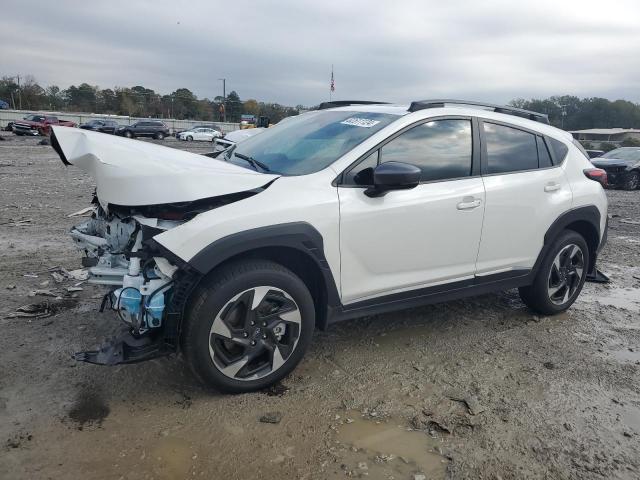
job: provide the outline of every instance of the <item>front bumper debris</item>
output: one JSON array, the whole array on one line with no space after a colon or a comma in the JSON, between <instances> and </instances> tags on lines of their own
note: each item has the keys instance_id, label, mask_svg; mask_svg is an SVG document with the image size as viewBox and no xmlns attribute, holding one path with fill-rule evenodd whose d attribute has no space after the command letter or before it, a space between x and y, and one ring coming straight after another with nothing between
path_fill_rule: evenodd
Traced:
<instances>
[{"instance_id":1,"label":"front bumper debris","mask_svg":"<svg viewBox=\"0 0 640 480\"><path fill-rule=\"evenodd\" d=\"M125 329L118 335L104 342L97 350L80 352L73 354L72 358L78 361L101 365L106 365L110 366L120 364L127 364L140 362L168 355L175 351L166 345L161 335L154 339L148 335L137 337L133 336L129 330Z\"/></svg>"}]
</instances>

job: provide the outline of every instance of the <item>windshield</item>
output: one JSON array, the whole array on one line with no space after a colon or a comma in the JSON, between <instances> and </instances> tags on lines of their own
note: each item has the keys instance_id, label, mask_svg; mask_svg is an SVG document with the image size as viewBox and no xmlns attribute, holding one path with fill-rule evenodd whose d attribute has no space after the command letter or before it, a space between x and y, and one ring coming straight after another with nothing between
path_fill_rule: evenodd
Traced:
<instances>
[{"instance_id":1,"label":"windshield","mask_svg":"<svg viewBox=\"0 0 640 480\"><path fill-rule=\"evenodd\" d=\"M636 149L624 148L620 148L608 152L600 158L610 158L615 159L636 161L640 161L640 148Z\"/></svg>"},{"instance_id":2,"label":"windshield","mask_svg":"<svg viewBox=\"0 0 640 480\"><path fill-rule=\"evenodd\" d=\"M397 115L380 113L345 111L316 111L298 116L283 124L266 129L261 133L245 140L225 153L224 159L232 163L252 169L252 164L242 157L248 157L267 167L270 172L285 175L303 175L316 172L328 166L367 138L399 118Z\"/></svg>"},{"instance_id":3,"label":"windshield","mask_svg":"<svg viewBox=\"0 0 640 480\"><path fill-rule=\"evenodd\" d=\"M34 115L30 115L26 117L25 116L25 120L36 122L43 122L45 117L44 116Z\"/></svg>"}]
</instances>

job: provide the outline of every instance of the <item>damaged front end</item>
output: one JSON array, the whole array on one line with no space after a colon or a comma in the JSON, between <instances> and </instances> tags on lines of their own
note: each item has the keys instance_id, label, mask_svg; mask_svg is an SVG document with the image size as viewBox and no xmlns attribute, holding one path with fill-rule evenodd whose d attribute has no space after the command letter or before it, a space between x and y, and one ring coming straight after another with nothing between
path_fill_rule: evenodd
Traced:
<instances>
[{"instance_id":1,"label":"damaged front end","mask_svg":"<svg viewBox=\"0 0 640 480\"><path fill-rule=\"evenodd\" d=\"M75 359L91 363L109 365L137 362L177 352L179 325L185 301L197 279L197 275L184 266L180 268L175 264L177 259L168 260L151 240L153 236L182 224L185 220L168 220L146 217L122 211L108 213L97 203L89 220L72 228L70 234L76 245L85 255L82 260L83 265L88 267L89 283L107 286L110 290L104 295L100 309L102 313L106 308L114 311L127 327L119 336L108 341L96 350L81 352L74 355Z\"/></svg>"},{"instance_id":2,"label":"damaged front end","mask_svg":"<svg viewBox=\"0 0 640 480\"><path fill-rule=\"evenodd\" d=\"M78 247L84 252L83 265L89 268L89 282L110 288L102 301L101 310L113 309L126 326L125 331L96 350L78 353L74 358L88 362L108 365L137 362L178 351L180 323L189 296L200 277L181 257L163 247L153 239L171 229L178 228L203 213L260 193L277 179L279 175L262 173L207 157L166 147L85 130L54 126L50 142L64 164L76 166L93 177L96 185L91 219L71 229L71 236Z\"/></svg>"}]
</instances>

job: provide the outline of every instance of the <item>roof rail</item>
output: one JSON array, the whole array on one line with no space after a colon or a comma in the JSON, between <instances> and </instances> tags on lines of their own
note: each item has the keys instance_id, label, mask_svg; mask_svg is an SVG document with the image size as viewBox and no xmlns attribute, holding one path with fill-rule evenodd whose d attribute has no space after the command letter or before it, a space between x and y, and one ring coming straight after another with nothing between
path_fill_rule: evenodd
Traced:
<instances>
[{"instance_id":1,"label":"roof rail","mask_svg":"<svg viewBox=\"0 0 640 480\"><path fill-rule=\"evenodd\" d=\"M337 101L322 102L317 108L317 110L321 110L325 109L345 106L356 105L386 104L390 102L367 101L359 100L335 100Z\"/></svg>"},{"instance_id":2,"label":"roof rail","mask_svg":"<svg viewBox=\"0 0 640 480\"><path fill-rule=\"evenodd\" d=\"M438 108L443 107L447 104L460 105L465 105L485 108L490 109L495 112L517 116L525 118L545 124L549 125L549 120L546 114L531 111L509 106L504 106L481 102L451 99L435 99L429 100L415 101L411 103L408 112L414 112L420 110L431 108Z\"/></svg>"}]
</instances>

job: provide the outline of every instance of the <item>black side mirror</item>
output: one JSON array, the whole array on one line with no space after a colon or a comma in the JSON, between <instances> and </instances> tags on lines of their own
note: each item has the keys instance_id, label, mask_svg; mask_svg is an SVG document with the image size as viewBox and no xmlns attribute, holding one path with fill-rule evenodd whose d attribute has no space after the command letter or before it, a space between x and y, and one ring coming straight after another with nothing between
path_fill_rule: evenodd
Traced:
<instances>
[{"instance_id":1,"label":"black side mirror","mask_svg":"<svg viewBox=\"0 0 640 480\"><path fill-rule=\"evenodd\" d=\"M365 190L365 195L372 197L378 197L383 196L388 192L394 190L403 190L415 188L419 184L422 170L414 165L400 162L387 162L379 165L373 170L373 186Z\"/></svg>"}]
</instances>

